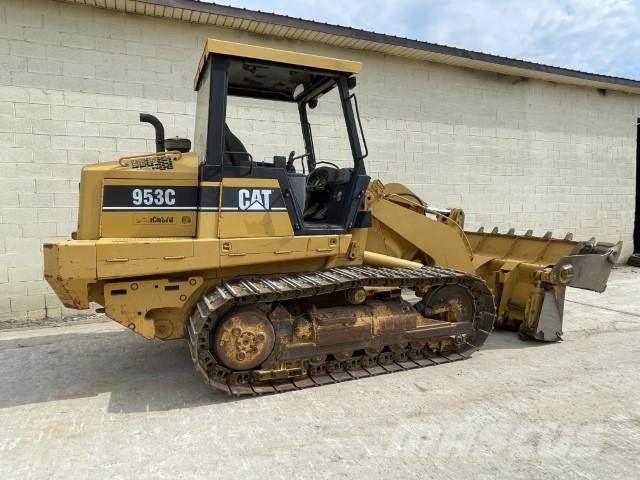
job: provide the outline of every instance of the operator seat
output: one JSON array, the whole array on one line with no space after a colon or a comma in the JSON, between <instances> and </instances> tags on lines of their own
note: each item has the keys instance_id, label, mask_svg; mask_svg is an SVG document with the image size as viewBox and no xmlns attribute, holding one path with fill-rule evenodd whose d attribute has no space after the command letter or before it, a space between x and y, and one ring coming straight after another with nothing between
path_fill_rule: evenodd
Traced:
<instances>
[{"instance_id":1,"label":"operator seat","mask_svg":"<svg viewBox=\"0 0 640 480\"><path fill-rule=\"evenodd\" d=\"M224 137L224 166L243 166L248 167L251 162L248 152L244 145L237 136L236 137L225 122Z\"/></svg>"}]
</instances>

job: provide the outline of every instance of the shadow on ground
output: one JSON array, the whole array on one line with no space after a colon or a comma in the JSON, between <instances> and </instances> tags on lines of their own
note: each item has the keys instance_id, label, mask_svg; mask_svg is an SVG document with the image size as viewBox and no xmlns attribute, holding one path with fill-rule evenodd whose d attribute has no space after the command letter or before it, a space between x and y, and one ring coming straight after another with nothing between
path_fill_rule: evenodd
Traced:
<instances>
[{"instance_id":1,"label":"shadow on ground","mask_svg":"<svg viewBox=\"0 0 640 480\"><path fill-rule=\"evenodd\" d=\"M547 345L551 345L555 342L545 342L533 340L521 340L516 332L504 330L494 329L486 341L481 350L486 351L503 349L514 350L512 349L535 348L542 348Z\"/></svg>"},{"instance_id":2,"label":"shadow on ground","mask_svg":"<svg viewBox=\"0 0 640 480\"><path fill-rule=\"evenodd\" d=\"M182 341L163 342L146 340L126 330L89 333L68 333L12 339L0 341L0 374L3 384L0 394L0 408L58 400L91 397L109 393L108 412L115 413L170 410L239 400L222 393L212 390L194 369L186 342ZM481 350L536 348L544 346L542 342L522 342L514 332L494 331Z\"/></svg>"},{"instance_id":3,"label":"shadow on ground","mask_svg":"<svg viewBox=\"0 0 640 480\"><path fill-rule=\"evenodd\" d=\"M234 401L233 397L212 390L197 373L193 366L186 341L163 342L146 340L126 330L112 332L80 333L62 334L0 341L0 376L3 385L0 391L0 408L57 400L91 397L103 394L110 394L108 411L115 413L169 410Z\"/></svg>"}]
</instances>

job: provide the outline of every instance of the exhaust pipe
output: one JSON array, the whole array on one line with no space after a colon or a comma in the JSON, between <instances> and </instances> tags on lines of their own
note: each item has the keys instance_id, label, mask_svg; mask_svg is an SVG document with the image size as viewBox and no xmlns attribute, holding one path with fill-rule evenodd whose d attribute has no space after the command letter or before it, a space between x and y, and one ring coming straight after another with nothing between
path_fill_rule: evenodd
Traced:
<instances>
[{"instance_id":1,"label":"exhaust pipe","mask_svg":"<svg viewBox=\"0 0 640 480\"><path fill-rule=\"evenodd\" d=\"M156 152L164 152L165 148L164 137L165 137L164 128L160 120L156 117L150 114L144 113L140 113L140 122L147 123L151 124L155 130Z\"/></svg>"}]
</instances>

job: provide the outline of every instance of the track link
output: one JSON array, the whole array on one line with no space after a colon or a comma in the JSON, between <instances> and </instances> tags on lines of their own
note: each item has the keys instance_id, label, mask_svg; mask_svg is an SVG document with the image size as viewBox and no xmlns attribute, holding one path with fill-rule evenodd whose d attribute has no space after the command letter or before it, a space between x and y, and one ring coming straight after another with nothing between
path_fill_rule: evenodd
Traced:
<instances>
[{"instance_id":1,"label":"track link","mask_svg":"<svg viewBox=\"0 0 640 480\"><path fill-rule=\"evenodd\" d=\"M290 391L401 371L459 361L467 358L482 345L493 327L495 312L493 296L485 283L478 277L462 272L440 267L425 267L416 270L399 268L379 268L367 266L346 266L318 272L290 274L252 278L242 278L225 281L202 297L197 303L187 323L188 339L192 358L197 369L213 387L233 395L254 395ZM462 285L472 292L475 304L474 333L473 337L464 341L455 351L437 352L424 349L393 353L385 350L375 355L354 356L345 361L330 360L288 372L286 378L256 381L251 371L233 371L218 363L210 351L210 338L218 320L226 311L235 306L274 302L318 296L359 287L382 287L424 289L452 284Z\"/></svg>"}]
</instances>

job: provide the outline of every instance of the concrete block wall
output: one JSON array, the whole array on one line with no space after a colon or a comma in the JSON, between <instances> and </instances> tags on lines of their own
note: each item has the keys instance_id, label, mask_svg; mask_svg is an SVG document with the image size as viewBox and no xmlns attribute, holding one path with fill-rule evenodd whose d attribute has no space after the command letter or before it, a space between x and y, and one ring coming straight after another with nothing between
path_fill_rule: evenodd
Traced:
<instances>
[{"instance_id":1,"label":"concrete block wall","mask_svg":"<svg viewBox=\"0 0 640 480\"><path fill-rule=\"evenodd\" d=\"M79 173L84 164L114 160L123 155L153 150L153 129L138 122L138 112L155 113L165 124L167 135L193 136L195 105L192 79L204 41L208 36L363 61L365 65L357 91L369 148L368 171L384 181L405 183L433 205L465 207L469 227L488 226L545 231L626 242L625 255L631 252L635 186L635 123L640 114L640 97L503 76L310 43L280 40L236 31L60 3L50 0L0 0L0 323L69 315L42 279L42 241L53 238L67 238L76 226ZM297 113L290 107L233 98L229 107L230 126L258 159L302 149ZM335 99L328 99L311 115L320 159L347 163L348 149Z\"/></svg>"}]
</instances>

